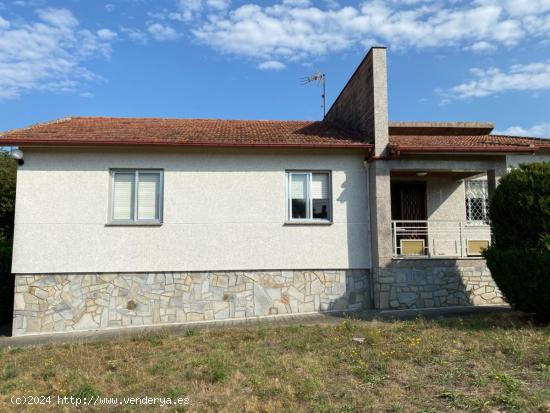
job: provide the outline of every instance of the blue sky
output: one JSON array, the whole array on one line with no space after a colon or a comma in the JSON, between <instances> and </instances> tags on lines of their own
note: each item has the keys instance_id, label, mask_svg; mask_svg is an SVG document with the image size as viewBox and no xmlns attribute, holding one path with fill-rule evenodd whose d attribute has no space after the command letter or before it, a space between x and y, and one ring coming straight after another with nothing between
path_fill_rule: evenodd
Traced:
<instances>
[{"instance_id":1,"label":"blue sky","mask_svg":"<svg viewBox=\"0 0 550 413\"><path fill-rule=\"evenodd\" d=\"M0 0L0 131L71 115L182 117L250 119L319 119L322 115L319 86L301 86L300 79L319 69L327 74L329 106L371 45L388 45L390 120L417 121L494 121L498 132L550 137L550 0L385 0L363 1L313 0L246 1L234 0L68 0L62 1L22 0L16 1Z\"/></svg>"}]
</instances>

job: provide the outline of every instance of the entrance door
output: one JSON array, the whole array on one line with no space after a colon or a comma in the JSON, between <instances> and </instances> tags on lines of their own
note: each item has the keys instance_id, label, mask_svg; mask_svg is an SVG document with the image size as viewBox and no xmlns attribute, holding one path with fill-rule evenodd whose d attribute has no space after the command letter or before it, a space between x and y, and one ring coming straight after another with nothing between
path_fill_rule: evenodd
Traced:
<instances>
[{"instance_id":1,"label":"entrance door","mask_svg":"<svg viewBox=\"0 0 550 413\"><path fill-rule=\"evenodd\" d=\"M428 251L428 233L427 222L398 222L401 221L427 221L426 193L426 186L425 182L391 182L391 204L392 220L399 221L393 226L396 233L394 238L395 246L395 252L399 255L426 255Z\"/></svg>"},{"instance_id":2,"label":"entrance door","mask_svg":"<svg viewBox=\"0 0 550 413\"><path fill-rule=\"evenodd\" d=\"M392 220L427 220L426 201L426 186L425 182L391 182L391 198Z\"/></svg>"}]
</instances>

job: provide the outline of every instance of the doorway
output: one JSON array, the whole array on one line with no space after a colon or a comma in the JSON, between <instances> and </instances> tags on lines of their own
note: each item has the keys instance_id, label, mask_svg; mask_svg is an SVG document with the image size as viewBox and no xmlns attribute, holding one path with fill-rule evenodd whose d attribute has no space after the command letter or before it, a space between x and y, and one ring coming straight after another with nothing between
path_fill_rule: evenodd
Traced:
<instances>
[{"instance_id":1,"label":"doorway","mask_svg":"<svg viewBox=\"0 0 550 413\"><path fill-rule=\"evenodd\" d=\"M394 252L398 255L427 255L429 250L428 243L427 210L426 182L398 182L391 182L391 211L392 221L395 221L392 227L395 232L394 237Z\"/></svg>"}]
</instances>

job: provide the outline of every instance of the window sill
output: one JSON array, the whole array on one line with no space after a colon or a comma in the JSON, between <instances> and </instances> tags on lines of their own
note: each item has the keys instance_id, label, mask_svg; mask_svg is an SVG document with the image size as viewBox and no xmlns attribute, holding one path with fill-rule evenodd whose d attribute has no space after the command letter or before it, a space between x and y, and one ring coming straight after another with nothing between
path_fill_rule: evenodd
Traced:
<instances>
[{"instance_id":1,"label":"window sill","mask_svg":"<svg viewBox=\"0 0 550 413\"><path fill-rule=\"evenodd\" d=\"M294 226L298 225L299 226L303 225L310 226L310 225L315 226L328 226L333 224L333 222L331 221L315 220L294 220L290 221L285 221L283 225L286 226Z\"/></svg>"},{"instance_id":2,"label":"window sill","mask_svg":"<svg viewBox=\"0 0 550 413\"><path fill-rule=\"evenodd\" d=\"M159 227L163 225L162 223L158 222L153 222L149 223L109 223L105 224L105 227Z\"/></svg>"}]
</instances>

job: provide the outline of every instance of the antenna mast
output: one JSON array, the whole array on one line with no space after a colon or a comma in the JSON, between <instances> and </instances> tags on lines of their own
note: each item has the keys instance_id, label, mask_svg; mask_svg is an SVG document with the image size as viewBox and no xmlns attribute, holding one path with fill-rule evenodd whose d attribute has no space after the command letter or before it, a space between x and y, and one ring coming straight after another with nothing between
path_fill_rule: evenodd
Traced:
<instances>
[{"instance_id":1,"label":"antenna mast","mask_svg":"<svg viewBox=\"0 0 550 413\"><path fill-rule=\"evenodd\" d=\"M322 105L321 105L323 109L323 119L325 118L326 114L326 75L318 70L317 71L314 75L309 76L302 79L301 84L304 85L315 81L319 82L322 86Z\"/></svg>"}]
</instances>

